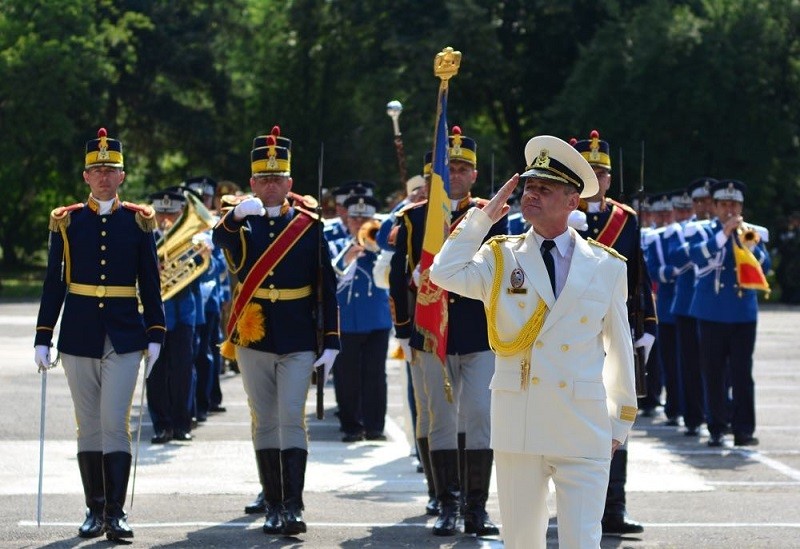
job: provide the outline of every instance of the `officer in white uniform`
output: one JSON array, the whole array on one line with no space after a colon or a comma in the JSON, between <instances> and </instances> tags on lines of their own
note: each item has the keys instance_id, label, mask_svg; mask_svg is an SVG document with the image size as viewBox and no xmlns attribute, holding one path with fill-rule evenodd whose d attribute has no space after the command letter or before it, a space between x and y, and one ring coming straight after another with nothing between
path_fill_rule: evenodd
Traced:
<instances>
[{"instance_id":1,"label":"officer in white uniform","mask_svg":"<svg viewBox=\"0 0 800 549\"><path fill-rule=\"evenodd\" d=\"M545 547L549 514L546 503L549 479L556 485L560 547L599 547L601 536L601 525L612 453L627 437L637 412L634 382L633 352L626 306L627 284L625 260L610 248L583 238L567 224L568 216L578 205L579 197L595 195L599 185L590 164L569 144L552 136L536 136L527 143L525 153L528 166L522 176L514 175L483 210L474 209L448 239L434 261L430 280L448 290L485 302L490 342L496 354L495 373L491 383L491 445L495 453L503 538L507 548ZM509 209L505 202L520 180L524 182L521 211L533 229L520 236L501 236L480 244L491 226Z\"/></svg>"}]
</instances>

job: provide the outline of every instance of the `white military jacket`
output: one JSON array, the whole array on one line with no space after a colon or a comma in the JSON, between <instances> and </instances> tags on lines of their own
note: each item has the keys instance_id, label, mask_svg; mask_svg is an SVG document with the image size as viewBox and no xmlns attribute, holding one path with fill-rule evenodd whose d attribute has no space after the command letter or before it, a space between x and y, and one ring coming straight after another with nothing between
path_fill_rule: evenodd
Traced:
<instances>
[{"instance_id":1,"label":"white military jacket","mask_svg":"<svg viewBox=\"0 0 800 549\"><path fill-rule=\"evenodd\" d=\"M522 235L495 238L502 253L502 268L495 319L487 313L487 321L494 324L500 341L513 341L535 310L541 297L548 309L543 325L531 346L511 356L496 355L495 372L491 382L491 447L499 451L572 457L609 458L612 438L624 442L636 417L637 407L634 379L633 350L626 306L627 290L626 265L621 257L599 244L592 245L570 228L575 247L564 288L555 299L541 254L530 230ZM493 223L482 210L473 209L449 238L435 258L431 271L431 280L444 289L484 302L488 312L497 262L489 242L480 244ZM511 273L517 267L525 274L521 284L518 275L512 287Z\"/></svg>"}]
</instances>

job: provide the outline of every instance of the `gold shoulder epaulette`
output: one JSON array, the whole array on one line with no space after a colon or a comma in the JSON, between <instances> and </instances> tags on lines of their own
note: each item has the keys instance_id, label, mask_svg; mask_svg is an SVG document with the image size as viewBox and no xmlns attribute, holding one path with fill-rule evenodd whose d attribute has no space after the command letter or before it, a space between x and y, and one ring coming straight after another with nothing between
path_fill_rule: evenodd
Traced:
<instances>
[{"instance_id":1,"label":"gold shoulder epaulette","mask_svg":"<svg viewBox=\"0 0 800 549\"><path fill-rule=\"evenodd\" d=\"M505 241L519 240L525 237L525 235L495 235L487 240L484 244L491 244L492 242L496 242L501 243Z\"/></svg>"},{"instance_id":2,"label":"gold shoulder epaulette","mask_svg":"<svg viewBox=\"0 0 800 549\"><path fill-rule=\"evenodd\" d=\"M408 204L399 210L395 213L395 217L400 217L404 215L407 211L423 206L427 204L427 199L417 202Z\"/></svg>"},{"instance_id":3,"label":"gold shoulder epaulette","mask_svg":"<svg viewBox=\"0 0 800 549\"><path fill-rule=\"evenodd\" d=\"M313 211L308 209L297 203L295 203L293 207L298 212L309 216L316 221L319 220L319 215Z\"/></svg>"},{"instance_id":4,"label":"gold shoulder epaulette","mask_svg":"<svg viewBox=\"0 0 800 549\"><path fill-rule=\"evenodd\" d=\"M70 214L73 211L81 209L86 205L83 203L78 203L67 206L57 207L51 211L49 222L49 231L57 232L68 227L71 219Z\"/></svg>"},{"instance_id":5,"label":"gold shoulder epaulette","mask_svg":"<svg viewBox=\"0 0 800 549\"><path fill-rule=\"evenodd\" d=\"M292 199L293 203L295 207L299 206L308 210L315 210L318 205L317 199L310 195L300 195L295 193L289 192L288 194L288 198Z\"/></svg>"},{"instance_id":6,"label":"gold shoulder epaulette","mask_svg":"<svg viewBox=\"0 0 800 549\"><path fill-rule=\"evenodd\" d=\"M591 238L587 238L587 242L591 245L593 245L602 249L609 253L611 255L623 261L627 261L627 258L614 249Z\"/></svg>"},{"instance_id":7,"label":"gold shoulder epaulette","mask_svg":"<svg viewBox=\"0 0 800 549\"><path fill-rule=\"evenodd\" d=\"M618 207L622 209L627 213L636 216L637 212L630 206L626 204L617 201L610 198L606 198L607 202Z\"/></svg>"},{"instance_id":8,"label":"gold shoulder epaulette","mask_svg":"<svg viewBox=\"0 0 800 549\"><path fill-rule=\"evenodd\" d=\"M156 226L155 212L153 208L150 206L142 204L136 204L124 201L120 204L125 208L135 213L135 219L138 226L145 232L151 232L155 230Z\"/></svg>"}]
</instances>

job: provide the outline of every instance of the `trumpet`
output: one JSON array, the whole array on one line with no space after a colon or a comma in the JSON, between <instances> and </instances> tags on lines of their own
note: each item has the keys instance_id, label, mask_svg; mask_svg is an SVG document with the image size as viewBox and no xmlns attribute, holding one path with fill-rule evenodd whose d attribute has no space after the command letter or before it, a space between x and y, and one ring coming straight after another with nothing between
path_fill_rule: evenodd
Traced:
<instances>
[{"instance_id":1,"label":"trumpet","mask_svg":"<svg viewBox=\"0 0 800 549\"><path fill-rule=\"evenodd\" d=\"M751 247L758 244L762 239L762 232L766 233L766 229L746 223L742 221L736 231L739 239L742 244L745 244Z\"/></svg>"},{"instance_id":2,"label":"trumpet","mask_svg":"<svg viewBox=\"0 0 800 549\"><path fill-rule=\"evenodd\" d=\"M375 253L377 253L380 249L377 243L376 238L381 225L381 221L375 218L371 218L363 223L360 228L357 235L357 243L368 251Z\"/></svg>"}]
</instances>

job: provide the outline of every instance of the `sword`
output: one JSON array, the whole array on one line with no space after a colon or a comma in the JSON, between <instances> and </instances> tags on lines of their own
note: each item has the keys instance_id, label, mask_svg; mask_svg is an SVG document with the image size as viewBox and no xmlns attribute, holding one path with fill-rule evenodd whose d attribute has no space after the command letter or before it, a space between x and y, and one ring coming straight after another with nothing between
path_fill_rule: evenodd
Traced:
<instances>
[{"instance_id":1,"label":"sword","mask_svg":"<svg viewBox=\"0 0 800 549\"><path fill-rule=\"evenodd\" d=\"M46 399L47 377L47 367L40 364L39 370L41 374L41 396L40 419L39 454L38 494L37 497L37 528L41 525L43 486L43 467L44 451L45 429Z\"/></svg>"},{"instance_id":2,"label":"sword","mask_svg":"<svg viewBox=\"0 0 800 549\"><path fill-rule=\"evenodd\" d=\"M133 509L135 489L136 475L139 453L142 425L142 421L144 398L146 386L147 367L148 351L143 352L144 363L140 403L135 449L131 487L130 505L130 509Z\"/></svg>"}]
</instances>

